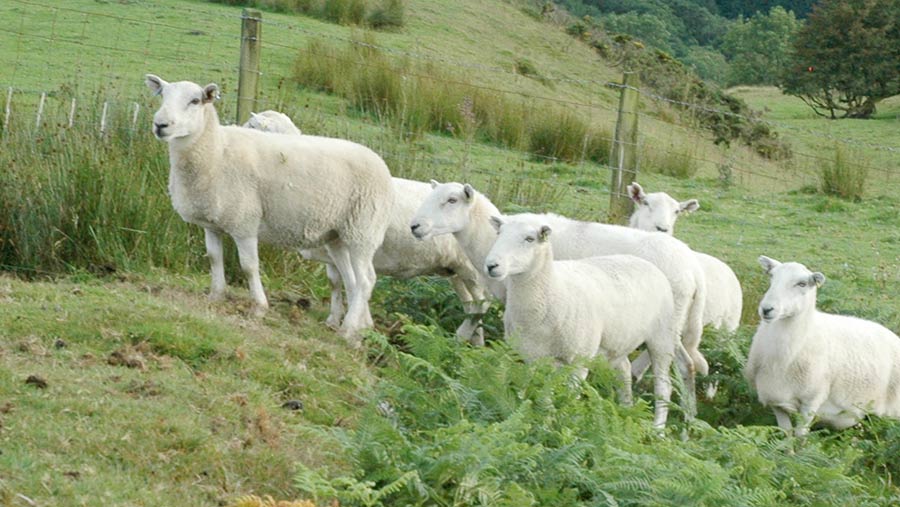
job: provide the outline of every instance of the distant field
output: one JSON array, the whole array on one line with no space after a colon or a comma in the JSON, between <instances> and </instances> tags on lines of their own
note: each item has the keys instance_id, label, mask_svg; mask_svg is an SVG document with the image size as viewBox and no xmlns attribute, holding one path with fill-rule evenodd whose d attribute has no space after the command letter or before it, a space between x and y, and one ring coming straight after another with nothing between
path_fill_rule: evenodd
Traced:
<instances>
[{"instance_id":1,"label":"distant field","mask_svg":"<svg viewBox=\"0 0 900 507\"><path fill-rule=\"evenodd\" d=\"M798 162L806 158L808 163L816 163L805 155L825 156L834 149L836 142L842 142L874 165L884 171L878 181L888 183L890 189L895 189L900 176L900 95L879 102L875 118L865 120L853 119L829 120L819 116L799 98L783 95L778 89L771 87L737 87L730 90L734 95L747 101L751 106L764 112L764 117L780 125L779 132L795 146L798 153ZM884 150L891 147L893 151Z\"/></svg>"}]
</instances>

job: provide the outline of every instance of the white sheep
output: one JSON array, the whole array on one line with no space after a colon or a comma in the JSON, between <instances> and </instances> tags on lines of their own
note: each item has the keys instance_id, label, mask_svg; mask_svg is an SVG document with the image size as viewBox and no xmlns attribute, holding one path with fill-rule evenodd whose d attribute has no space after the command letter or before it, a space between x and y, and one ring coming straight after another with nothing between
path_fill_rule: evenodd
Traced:
<instances>
[{"instance_id":1,"label":"white sheep","mask_svg":"<svg viewBox=\"0 0 900 507\"><path fill-rule=\"evenodd\" d=\"M527 361L550 357L567 364L579 358L592 358L601 353L618 372L623 385L619 392L620 402L631 405L631 369L628 354L645 343L652 361L654 376L655 411L654 426L663 428L667 418L671 387L669 370L679 342L674 325L674 304L670 286L664 274L651 263L630 255L614 255L555 261L550 239L552 228L541 215L517 215L504 218L492 217L492 223L498 233L496 241L486 256L484 269L489 278L506 283L506 305L504 315L505 337ZM678 356L685 373L691 360L682 347Z\"/></svg>"},{"instance_id":2,"label":"white sheep","mask_svg":"<svg viewBox=\"0 0 900 507\"><path fill-rule=\"evenodd\" d=\"M221 126L213 103L219 92L215 83L203 87L188 81L169 83L149 73L146 78L147 87L162 97L162 104L153 117L153 131L156 137L168 143L170 164L169 191L173 206L182 218L205 229L207 253L211 261L211 299L223 298L225 287L221 234L231 235L238 248L241 267L247 275L255 314L262 314L268 306L259 276L258 241L292 249L324 246L340 272L348 293L349 307L341 327L341 334L352 344L358 344L358 331L373 324L367 304L376 278L371 259L383 239L394 199L389 170L381 158L368 148L345 140L320 137L270 134L235 126Z\"/></svg>"},{"instance_id":3,"label":"white sheep","mask_svg":"<svg viewBox=\"0 0 900 507\"><path fill-rule=\"evenodd\" d=\"M251 117L241 126L248 128L276 133L302 135L301 131L288 116L283 113L272 110L267 110L259 113L250 112Z\"/></svg>"},{"instance_id":4,"label":"white sheep","mask_svg":"<svg viewBox=\"0 0 900 507\"><path fill-rule=\"evenodd\" d=\"M426 183L393 177L392 182L396 199L383 242L374 255L373 264L377 274L403 278L425 275L435 275L446 276L460 299L467 317L456 331L458 337L478 346L485 344L481 320L489 305L484 287L479 281L482 277L453 238L448 236L435 237L425 241L417 241L409 232L409 223L418 208L431 191L431 186ZM340 323L344 310L341 277L324 248L300 250L305 258L326 263L326 272L331 285L331 297L330 314L326 322L334 327ZM276 111L265 111L254 115L243 127L269 132L296 135L300 133L289 117Z\"/></svg>"},{"instance_id":5,"label":"white sheep","mask_svg":"<svg viewBox=\"0 0 900 507\"><path fill-rule=\"evenodd\" d=\"M743 295L740 283L732 269L722 261L707 254L695 251L698 260L704 272L706 283L706 299L704 307L703 324L733 332L739 327L743 303ZM675 222L680 215L690 213L699 208L699 202L695 199L680 202L663 192L646 194L639 184L635 182L627 187L628 192L636 206L629 222L630 227L648 231L657 231L672 235L674 231Z\"/></svg>"},{"instance_id":6,"label":"white sheep","mask_svg":"<svg viewBox=\"0 0 900 507\"><path fill-rule=\"evenodd\" d=\"M676 327L681 334L683 344L692 358L693 366L686 381L690 393L694 393L694 371L706 375L709 366L698 349L702 333L702 318L705 284L702 271L693 253L686 245L672 237L619 226L576 221L552 214L540 215L555 232L551 238L555 259L577 259L599 255L624 254L636 255L654 264L667 278L674 296ZM482 265L496 237L489 218L499 214L495 206L468 184L431 182L435 188L422 205L410 225L414 235L421 239L443 234L453 234L474 265ZM650 364L648 354L642 354L633 365L633 373L639 377ZM505 286L489 279L488 287L497 299L505 301Z\"/></svg>"},{"instance_id":7,"label":"white sheep","mask_svg":"<svg viewBox=\"0 0 900 507\"><path fill-rule=\"evenodd\" d=\"M816 416L834 429L842 429L853 425L866 413L900 418L900 338L882 325L862 319L825 313L816 309L817 290L825 281L824 275L795 262L782 263L762 255L758 261L770 276L770 287L762 299L758 310L761 320L753 339L744 373L763 405L772 407L779 426L786 431L792 430L791 414L800 413L796 436L805 435Z\"/></svg>"}]
</instances>

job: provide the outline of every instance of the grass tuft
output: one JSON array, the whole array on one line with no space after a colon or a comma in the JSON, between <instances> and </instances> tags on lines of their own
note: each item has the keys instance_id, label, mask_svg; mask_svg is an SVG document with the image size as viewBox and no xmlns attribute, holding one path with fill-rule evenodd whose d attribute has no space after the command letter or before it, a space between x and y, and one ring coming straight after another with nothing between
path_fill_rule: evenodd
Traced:
<instances>
[{"instance_id":1,"label":"grass tuft","mask_svg":"<svg viewBox=\"0 0 900 507\"><path fill-rule=\"evenodd\" d=\"M845 199L857 201L862 200L869 172L868 165L860 153L849 153L847 148L837 144L834 153L833 161L824 163L820 171L821 182L821 189L823 193L840 197ZM852 156L854 163L849 163Z\"/></svg>"}]
</instances>

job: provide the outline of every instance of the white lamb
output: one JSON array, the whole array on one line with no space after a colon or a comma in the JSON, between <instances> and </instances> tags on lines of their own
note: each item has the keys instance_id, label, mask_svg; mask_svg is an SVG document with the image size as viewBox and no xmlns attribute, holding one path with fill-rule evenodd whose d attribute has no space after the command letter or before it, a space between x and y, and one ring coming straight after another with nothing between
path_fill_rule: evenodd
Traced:
<instances>
[{"instance_id":1,"label":"white lamb","mask_svg":"<svg viewBox=\"0 0 900 507\"><path fill-rule=\"evenodd\" d=\"M687 380L689 392L693 394L694 372L708 373L708 365L698 348L702 333L702 316L705 286L702 271L690 249L675 238L619 226L576 221L557 215L539 215L555 232L551 238L555 259L577 259L599 255L632 254L653 263L667 277L674 297L676 328L681 334L684 347L690 354L693 365ZM420 239L451 233L455 236L473 264L481 266L496 237L489 218L500 214L490 201L467 184L431 182L435 188L422 205L411 223L411 231ZM633 373L639 377L649 365L649 355L643 354L633 364ZM501 301L505 300L505 287L494 281L489 281L488 288Z\"/></svg>"},{"instance_id":2,"label":"white lamb","mask_svg":"<svg viewBox=\"0 0 900 507\"><path fill-rule=\"evenodd\" d=\"M425 241L417 241L409 232L409 223L417 209L431 191L430 184L395 177L391 179L394 189L395 201L384 241L374 255L373 264L377 274L403 278L425 275L439 275L449 277L450 282L461 301L467 317L456 331L458 337L478 346L485 344L481 320L489 305L484 286L478 281L481 277L454 239L448 236L435 237ZM334 326L340 323L344 310L341 277L324 248L300 250L305 258L326 263L326 272L331 285L331 306L327 324ZM276 111L265 111L254 115L243 127L270 132L296 135L300 133L289 117Z\"/></svg>"},{"instance_id":3,"label":"white lamb","mask_svg":"<svg viewBox=\"0 0 900 507\"><path fill-rule=\"evenodd\" d=\"M288 116L283 113L272 110L268 110L258 113L250 112L251 118L241 126L248 128L276 133L302 135L301 131Z\"/></svg>"},{"instance_id":4,"label":"white lamb","mask_svg":"<svg viewBox=\"0 0 900 507\"><path fill-rule=\"evenodd\" d=\"M771 277L769 289L759 305L760 323L751 346L744 374L757 392L760 403L772 407L779 426L786 431L793 429L790 414L800 413L796 436L806 435L815 417L836 429L842 429L853 425L866 413L900 418L900 338L882 325L862 319L819 312L816 308L817 289L826 281L822 273L813 273L801 264L793 262L783 263L761 255L759 262Z\"/></svg>"},{"instance_id":5,"label":"white lamb","mask_svg":"<svg viewBox=\"0 0 900 507\"><path fill-rule=\"evenodd\" d=\"M696 256L704 272L706 283L706 298L704 307L703 324L733 332L738 328L742 312L743 296L739 280L729 266L715 257L695 251ZM690 213L699 208L699 202L695 199L679 202L664 192L646 194L639 184L635 182L626 187L636 206L629 222L630 227L652 232L657 231L672 235L674 231L675 222L680 215Z\"/></svg>"},{"instance_id":6,"label":"white lamb","mask_svg":"<svg viewBox=\"0 0 900 507\"><path fill-rule=\"evenodd\" d=\"M203 87L188 81L169 83L154 75L147 74L146 83L151 90L162 96L162 104L153 119L153 130L156 137L168 143L170 164L169 191L174 208L185 221L199 225L205 229L207 253L211 260L211 299L222 299L225 289L221 234L229 234L237 245L242 269L247 274L255 314L262 314L268 305L260 280L257 245L261 241L292 249L324 246L337 266L346 285L349 301L348 312L341 326L341 334L352 344L358 344L358 331L373 324L367 304L376 278L371 259L385 234L393 200L393 189L388 168L379 156L366 147L344 140L319 137L270 134L235 126L221 126L213 103L219 92L215 83Z\"/></svg>"},{"instance_id":7,"label":"white lamb","mask_svg":"<svg viewBox=\"0 0 900 507\"><path fill-rule=\"evenodd\" d=\"M670 286L664 274L651 263L630 255L613 255L554 261L550 240L552 228L543 217L536 215L518 215L504 218L492 217L492 223L498 233L495 243L486 256L484 270L491 279L506 282L506 304L504 318L505 336L527 361L548 357L567 364L578 358L592 358L601 353L618 372L623 385L618 394L622 404L631 404L631 368L628 355L642 344L646 344L652 363L656 399L654 425L663 428L667 418L671 387L669 371L678 341L674 327L674 305ZM689 368L690 359L682 348L678 356L685 371Z\"/></svg>"}]
</instances>

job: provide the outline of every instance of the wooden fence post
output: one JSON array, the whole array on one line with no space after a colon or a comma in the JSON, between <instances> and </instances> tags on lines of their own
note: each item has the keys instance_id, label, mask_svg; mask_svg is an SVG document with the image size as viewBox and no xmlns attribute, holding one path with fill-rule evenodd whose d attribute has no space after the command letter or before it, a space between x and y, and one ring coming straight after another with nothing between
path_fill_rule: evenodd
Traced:
<instances>
[{"instance_id":1,"label":"wooden fence post","mask_svg":"<svg viewBox=\"0 0 900 507\"><path fill-rule=\"evenodd\" d=\"M239 126L248 120L251 112L255 107L258 94L259 65L261 44L261 12L254 9L244 9L242 16L241 45L238 93L237 116L236 121Z\"/></svg>"},{"instance_id":2,"label":"wooden fence post","mask_svg":"<svg viewBox=\"0 0 900 507\"><path fill-rule=\"evenodd\" d=\"M637 149L638 119L637 112L639 95L637 89L639 85L639 80L636 72L626 72L624 75L619 104L618 115L613 146L611 151L609 164L612 169L612 175L610 187L610 203L608 217L608 222L615 224L626 224L633 209L631 200L627 194L626 187L637 178Z\"/></svg>"}]
</instances>

